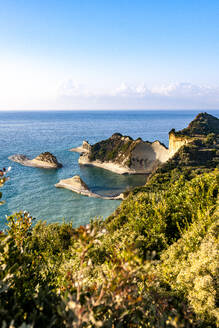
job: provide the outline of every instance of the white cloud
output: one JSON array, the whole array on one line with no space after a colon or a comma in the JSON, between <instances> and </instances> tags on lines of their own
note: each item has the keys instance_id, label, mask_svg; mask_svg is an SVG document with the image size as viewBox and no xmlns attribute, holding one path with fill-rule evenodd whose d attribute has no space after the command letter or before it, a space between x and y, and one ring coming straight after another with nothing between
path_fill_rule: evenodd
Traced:
<instances>
[{"instance_id":1,"label":"white cloud","mask_svg":"<svg viewBox=\"0 0 219 328\"><path fill-rule=\"evenodd\" d=\"M183 97L187 98L192 97L204 97L213 96L218 97L219 95L219 87L202 86L196 85L189 83L174 83L176 84L172 84L157 86L151 89L152 93L161 95L169 97Z\"/></svg>"},{"instance_id":2,"label":"white cloud","mask_svg":"<svg viewBox=\"0 0 219 328\"><path fill-rule=\"evenodd\" d=\"M144 95L148 92L148 90L145 85L146 84L141 84L137 86L136 89L136 93L143 96Z\"/></svg>"},{"instance_id":3,"label":"white cloud","mask_svg":"<svg viewBox=\"0 0 219 328\"><path fill-rule=\"evenodd\" d=\"M83 84L78 83L78 82L71 79L69 79L60 84L60 85L58 88L58 95L63 96L82 96L86 95L87 92L84 88Z\"/></svg>"},{"instance_id":4,"label":"white cloud","mask_svg":"<svg viewBox=\"0 0 219 328\"><path fill-rule=\"evenodd\" d=\"M118 88L117 87L113 93L114 95L129 96L144 96L148 91L145 85L146 84L142 84L135 86L127 84L129 83L123 82L122 82L120 86Z\"/></svg>"},{"instance_id":5,"label":"white cloud","mask_svg":"<svg viewBox=\"0 0 219 328\"><path fill-rule=\"evenodd\" d=\"M79 109L81 108L88 109L153 109L157 108L164 109L206 109L215 109L219 108L219 87L201 86L189 83L174 83L163 85L154 86L149 88L145 84L133 85L123 81L120 86L112 90L104 91L94 91L70 79L59 88L58 106L71 109Z\"/></svg>"},{"instance_id":6,"label":"white cloud","mask_svg":"<svg viewBox=\"0 0 219 328\"><path fill-rule=\"evenodd\" d=\"M43 81L40 82L40 76L37 75L37 71L33 71L35 79L31 79L31 73L25 72L25 87L20 78L23 75L17 71L17 78L11 79L11 76L5 74L1 76L0 83L0 110L9 109L105 109L207 109L219 109L219 87L198 85L190 83L171 83L149 87L143 83L135 85L123 82L117 87L107 87L103 84L98 90L94 85L89 84L89 86L71 78L65 80L61 84L57 84L57 81L45 75Z\"/></svg>"}]
</instances>

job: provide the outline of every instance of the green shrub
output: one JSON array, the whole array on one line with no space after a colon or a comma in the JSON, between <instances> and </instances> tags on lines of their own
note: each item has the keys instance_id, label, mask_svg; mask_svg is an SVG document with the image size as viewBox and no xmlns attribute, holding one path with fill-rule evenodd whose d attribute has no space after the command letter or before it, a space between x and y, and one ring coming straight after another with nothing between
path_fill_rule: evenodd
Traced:
<instances>
[{"instance_id":1,"label":"green shrub","mask_svg":"<svg viewBox=\"0 0 219 328\"><path fill-rule=\"evenodd\" d=\"M150 192L146 184L143 192L139 192L136 194L131 194L123 202L120 207L113 216L109 217L106 223L106 227L109 232L109 241L106 236L105 240L111 247L115 243L119 247L123 248L134 244L139 250L139 255L145 257L148 251L156 251L158 256L163 249L165 249L180 237L184 230L193 222L197 220L200 211L205 214L209 212L213 213L216 207L216 203L219 185L219 174L217 170L215 172L195 177L190 181L186 181L183 176L174 183L169 185L169 189L154 193ZM109 243L112 238L113 243Z\"/></svg>"},{"instance_id":2,"label":"green shrub","mask_svg":"<svg viewBox=\"0 0 219 328\"><path fill-rule=\"evenodd\" d=\"M0 169L0 188L2 188L7 180L10 178L6 176L8 175L7 174L11 169L11 167L10 167L6 170L4 167L1 171ZM0 204L1 205L2 205L6 202L2 201L0 201ZM2 196L2 192L0 192L0 199L1 200Z\"/></svg>"},{"instance_id":3,"label":"green shrub","mask_svg":"<svg viewBox=\"0 0 219 328\"><path fill-rule=\"evenodd\" d=\"M175 327L177 322L177 327L193 326L194 316L183 301L166 294L159 286L159 282L151 271L151 265L150 261L143 262L138 258L133 250L120 251L114 249L114 254L103 264L98 266L91 260L89 250L96 245L101 245L102 235L107 233L99 231L88 226L76 229L78 243L73 246L72 254L77 254L77 259L73 258L60 269L66 271L62 275L64 279L61 284L61 290L67 291L67 297L63 297L63 302L59 307L59 314L64 320L66 327L155 327Z\"/></svg>"},{"instance_id":4,"label":"green shrub","mask_svg":"<svg viewBox=\"0 0 219 328\"><path fill-rule=\"evenodd\" d=\"M215 140L216 136L214 133L209 133L211 134L208 134L206 138L206 142L208 145L212 145Z\"/></svg>"},{"instance_id":5,"label":"green shrub","mask_svg":"<svg viewBox=\"0 0 219 328\"><path fill-rule=\"evenodd\" d=\"M47 233L43 236L39 227L31 228L31 217L27 214L18 213L9 219L10 227L7 234L1 235L0 286L0 321L4 323L6 327L31 325L33 327L144 327L165 327L174 328L177 322L178 327L193 326L194 317L184 301L167 294L159 286L159 282L151 271L151 261L142 262L132 251L118 251L114 250L114 254L102 265L98 267L89 257L89 250L97 245L101 245L102 236L106 233L92 226L80 227L73 231L69 230L71 236L75 236L75 241L67 248L70 253L66 253L65 261L59 262L57 257L59 269L55 266L48 266L51 250L47 252L43 247L50 241L54 242L52 236L60 233L61 237L68 226L58 229L52 225L53 232L47 237L50 226L46 227ZM61 251L66 249L65 243L60 243ZM53 284L54 271L59 278ZM39 247L34 249L32 245L36 245L36 234L38 241ZM90 279L96 270L96 276L94 280ZM64 239L60 238L58 244Z\"/></svg>"},{"instance_id":6,"label":"green shrub","mask_svg":"<svg viewBox=\"0 0 219 328\"><path fill-rule=\"evenodd\" d=\"M172 244L161 256L161 264L159 269L161 278L170 285L172 289L185 297L198 317L213 325L217 322L219 325L219 312L217 306L217 295L219 284L219 272L218 268L219 258L219 251L218 247L219 243L218 233L219 229L218 212L213 215L209 214L209 216L205 215L201 212L199 212L199 217L176 243Z\"/></svg>"},{"instance_id":7,"label":"green shrub","mask_svg":"<svg viewBox=\"0 0 219 328\"><path fill-rule=\"evenodd\" d=\"M10 323L13 319L16 327L24 322L33 324L37 327L49 327L51 323L56 323L59 327L59 317L57 313L57 304L61 301L60 297L56 292L57 273L60 265L64 257L64 252L67 252L72 234L72 227L68 224L46 226L45 224L38 223L34 229L32 226L33 218L26 212L24 213L20 212L8 217L8 230L0 235L0 318L0 322Z\"/></svg>"}]
</instances>

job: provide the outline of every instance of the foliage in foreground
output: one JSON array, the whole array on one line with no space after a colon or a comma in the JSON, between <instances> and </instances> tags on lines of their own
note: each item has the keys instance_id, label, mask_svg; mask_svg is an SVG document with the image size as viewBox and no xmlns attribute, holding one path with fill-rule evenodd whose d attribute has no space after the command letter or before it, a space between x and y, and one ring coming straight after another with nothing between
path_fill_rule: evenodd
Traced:
<instances>
[{"instance_id":1,"label":"foliage in foreground","mask_svg":"<svg viewBox=\"0 0 219 328\"><path fill-rule=\"evenodd\" d=\"M70 223L47 225L41 222L33 226L30 213L17 213L8 218L8 230L0 235L0 322L12 327L19 327L24 324L34 327L166 327L216 327L218 316L216 300L217 278L216 246L218 242L216 231L216 226L218 219L218 171L198 176L189 181L182 177L160 192L144 192L132 195L121 206L117 214L106 221L93 221L89 226L73 229Z\"/></svg>"},{"instance_id":2,"label":"foliage in foreground","mask_svg":"<svg viewBox=\"0 0 219 328\"><path fill-rule=\"evenodd\" d=\"M11 169L11 167L10 167L6 170L4 167L1 171L0 169L0 188L2 188L7 180L10 178L6 176L8 175L7 174ZM4 203L4 201L0 201L0 205L3 205ZM2 192L0 192L0 200L2 197Z\"/></svg>"},{"instance_id":3,"label":"foliage in foreground","mask_svg":"<svg viewBox=\"0 0 219 328\"><path fill-rule=\"evenodd\" d=\"M179 321L179 327L184 327L184 324L192 325L193 315L182 300L174 298L159 287L159 282L151 271L151 261L144 262L129 252L115 253L113 258L107 263L105 267L99 268L100 279L95 279L88 282L96 265L87 257L89 249L101 242L101 237L97 230L83 227L72 230L74 237L70 248L65 254L67 258L71 258L71 254L74 254L79 262L77 269L61 273L58 266L62 252L66 250L66 245L57 251L57 261L51 261L51 253L41 248L39 240L37 244L34 234L35 229L31 229L31 217L26 213L18 213L8 218L9 228L8 235L1 235L1 255L0 264L1 268L0 305L0 320L8 324L13 320L17 328L23 323L32 324L36 327L149 327L174 327L175 323ZM69 225L56 226L60 230L60 234L69 229ZM46 246L53 240L47 226L47 235ZM55 279L59 275L60 283ZM65 259L64 265L68 264Z\"/></svg>"},{"instance_id":4,"label":"foliage in foreground","mask_svg":"<svg viewBox=\"0 0 219 328\"><path fill-rule=\"evenodd\" d=\"M194 223L186 234L184 234L180 240L169 247L167 251L162 254L160 268L160 277L167 282L176 293L184 295L188 300L195 313L202 319L208 319L210 322L215 317L219 325L219 310L217 306L219 282L219 270L218 266L219 260L219 238L218 234L219 230L219 222L217 217L214 222L205 217L205 221L201 223L197 222Z\"/></svg>"}]
</instances>

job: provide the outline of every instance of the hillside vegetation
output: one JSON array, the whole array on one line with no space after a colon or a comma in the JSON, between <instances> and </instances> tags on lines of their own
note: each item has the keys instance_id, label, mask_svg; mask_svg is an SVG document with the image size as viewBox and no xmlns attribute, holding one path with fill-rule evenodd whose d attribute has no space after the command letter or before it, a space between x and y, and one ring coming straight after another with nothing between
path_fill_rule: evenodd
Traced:
<instances>
[{"instance_id":1,"label":"hillside vegetation","mask_svg":"<svg viewBox=\"0 0 219 328\"><path fill-rule=\"evenodd\" d=\"M118 133L114 133L110 138L97 143L91 146L91 151L89 155L89 159L92 160L108 161L117 159L116 160L121 163L124 159L124 156L129 157L133 148L135 147L136 143L131 137L125 136L124 137L120 134Z\"/></svg>"},{"instance_id":2,"label":"hillside vegetation","mask_svg":"<svg viewBox=\"0 0 219 328\"><path fill-rule=\"evenodd\" d=\"M188 127L180 131L176 132L176 135L185 136L192 136L190 137L198 136L206 136L211 133L218 134L219 134L219 131L218 118L215 117L205 112L206 113L201 113L197 115L195 119L188 125ZM174 129L172 130L175 131Z\"/></svg>"},{"instance_id":3,"label":"hillside vegetation","mask_svg":"<svg viewBox=\"0 0 219 328\"><path fill-rule=\"evenodd\" d=\"M100 219L92 220L88 226L75 228L69 223L47 225L44 221L33 224L34 220L29 213L16 213L8 218L8 227L6 232L0 234L0 321L3 327L64 327L191 327L217 327L219 323L218 298L218 262L219 171L216 156L207 155L206 150L217 149L216 138L205 135L199 145L192 143L183 147L166 163L153 173L145 186L137 188L130 192L115 212L105 221Z\"/></svg>"}]
</instances>

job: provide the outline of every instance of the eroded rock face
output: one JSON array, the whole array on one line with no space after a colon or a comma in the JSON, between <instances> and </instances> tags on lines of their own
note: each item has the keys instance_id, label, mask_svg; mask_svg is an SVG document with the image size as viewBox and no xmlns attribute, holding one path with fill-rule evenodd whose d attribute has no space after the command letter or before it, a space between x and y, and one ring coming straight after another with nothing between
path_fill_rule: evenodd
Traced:
<instances>
[{"instance_id":1,"label":"eroded rock face","mask_svg":"<svg viewBox=\"0 0 219 328\"><path fill-rule=\"evenodd\" d=\"M205 139L208 135L213 134L217 137L218 135L219 137L219 119L207 113L201 113L196 116L196 117L188 126L188 127L180 131L175 131L175 129L172 129L169 133L169 154L171 158L182 146L191 143L196 140L201 140Z\"/></svg>"},{"instance_id":2,"label":"eroded rock face","mask_svg":"<svg viewBox=\"0 0 219 328\"><path fill-rule=\"evenodd\" d=\"M176 135L174 130L171 130L169 134L169 156L171 157L183 146L193 141L193 138L189 137L182 136L178 136Z\"/></svg>"},{"instance_id":3,"label":"eroded rock face","mask_svg":"<svg viewBox=\"0 0 219 328\"><path fill-rule=\"evenodd\" d=\"M71 147L70 151L81 153L86 153L90 152L91 148L91 146L87 141L83 141L82 145L78 147L72 148Z\"/></svg>"},{"instance_id":4,"label":"eroded rock face","mask_svg":"<svg viewBox=\"0 0 219 328\"><path fill-rule=\"evenodd\" d=\"M138 171L146 171L144 172L148 173L152 172L155 169L162 163L166 162L168 160L169 156L167 148L158 141L156 141L152 143L141 141L134 147L134 148L131 155L131 163L130 168L135 170Z\"/></svg>"},{"instance_id":5,"label":"eroded rock face","mask_svg":"<svg viewBox=\"0 0 219 328\"><path fill-rule=\"evenodd\" d=\"M93 145L86 144L86 151L83 151L83 145L75 150L81 149L81 155L79 159L79 164L84 165L93 165L99 167L121 174L146 174L151 172L155 169L162 163L169 159L168 149L158 141L152 142L143 141L141 138L134 140L128 136L124 136L119 133L115 133L110 138L97 143Z\"/></svg>"},{"instance_id":6,"label":"eroded rock face","mask_svg":"<svg viewBox=\"0 0 219 328\"><path fill-rule=\"evenodd\" d=\"M9 157L9 159L22 165L26 166L42 168L47 168L45 169L52 168L58 168L62 167L62 164L57 161L56 157L52 154L48 152L44 152L46 153L41 153L40 155L33 159L32 160L30 159L26 156L21 154L17 154Z\"/></svg>"},{"instance_id":7,"label":"eroded rock face","mask_svg":"<svg viewBox=\"0 0 219 328\"><path fill-rule=\"evenodd\" d=\"M82 146L83 150L90 151L91 150L91 146L87 141L83 141L83 142Z\"/></svg>"},{"instance_id":8,"label":"eroded rock face","mask_svg":"<svg viewBox=\"0 0 219 328\"><path fill-rule=\"evenodd\" d=\"M51 164L57 167L62 167L62 163L61 165L57 160L57 159L54 155L49 152L46 152L42 153L33 160L40 161Z\"/></svg>"}]
</instances>

